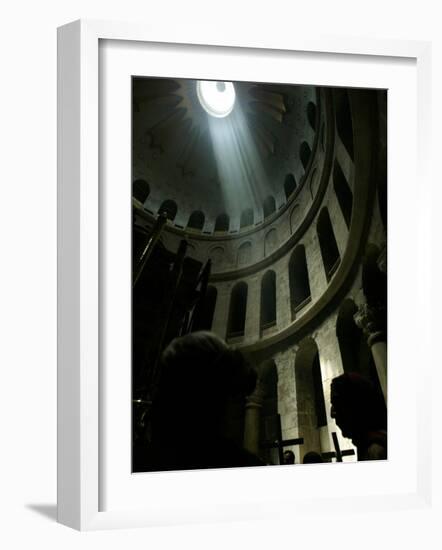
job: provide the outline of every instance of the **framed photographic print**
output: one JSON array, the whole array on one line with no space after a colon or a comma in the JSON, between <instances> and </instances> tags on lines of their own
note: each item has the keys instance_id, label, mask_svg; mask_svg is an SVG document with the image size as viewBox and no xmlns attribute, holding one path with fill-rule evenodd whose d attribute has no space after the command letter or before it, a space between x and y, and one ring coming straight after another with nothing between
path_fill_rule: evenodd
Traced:
<instances>
[{"instance_id":1,"label":"framed photographic print","mask_svg":"<svg viewBox=\"0 0 442 550\"><path fill-rule=\"evenodd\" d=\"M339 500L341 509L424 505L429 496L430 473L426 466L428 433L424 430L426 374L416 381L412 367L426 346L401 319L406 294L408 312L418 313L430 297L419 282L430 267L426 254L410 262L410 250L418 250L417 234L427 231L423 209L412 227L407 212L417 194L423 206L425 184L416 191L415 170L425 164L417 139L427 140L428 107L425 84L429 74L428 44L348 39L304 40L300 37L265 47L260 43L200 44L185 37L156 36L139 25L82 21L59 28L59 504L59 522L81 529L280 516L328 507Z\"/></svg>"}]
</instances>

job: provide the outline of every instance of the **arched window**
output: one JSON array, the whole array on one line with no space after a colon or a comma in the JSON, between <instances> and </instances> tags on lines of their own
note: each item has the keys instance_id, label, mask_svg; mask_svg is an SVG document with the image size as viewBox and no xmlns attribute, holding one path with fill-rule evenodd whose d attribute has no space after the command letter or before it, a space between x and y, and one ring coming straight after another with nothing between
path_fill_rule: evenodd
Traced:
<instances>
[{"instance_id":1,"label":"arched window","mask_svg":"<svg viewBox=\"0 0 442 550\"><path fill-rule=\"evenodd\" d=\"M343 172L338 162L336 160L334 164L333 175L333 184L336 196L342 212L345 221L348 228L350 227L352 211L353 195Z\"/></svg>"},{"instance_id":2,"label":"arched window","mask_svg":"<svg viewBox=\"0 0 442 550\"><path fill-rule=\"evenodd\" d=\"M235 337L244 335L246 315L248 287L245 282L238 282L233 288L231 294L229 313L228 329L227 334L228 337Z\"/></svg>"},{"instance_id":3,"label":"arched window","mask_svg":"<svg viewBox=\"0 0 442 550\"><path fill-rule=\"evenodd\" d=\"M284 188L286 197L287 200L290 196L295 190L297 186L297 184L295 178L293 174L287 174L285 178L284 184Z\"/></svg>"},{"instance_id":4,"label":"arched window","mask_svg":"<svg viewBox=\"0 0 442 550\"><path fill-rule=\"evenodd\" d=\"M316 116L317 110L316 105L312 102L310 101L307 106L307 115L308 121L312 129L316 131Z\"/></svg>"},{"instance_id":5,"label":"arched window","mask_svg":"<svg viewBox=\"0 0 442 550\"><path fill-rule=\"evenodd\" d=\"M230 222L229 217L227 214L223 213L219 215L218 215L216 219L215 226L215 231L228 231Z\"/></svg>"},{"instance_id":6,"label":"arched window","mask_svg":"<svg viewBox=\"0 0 442 550\"><path fill-rule=\"evenodd\" d=\"M340 262L340 256L328 210L325 206L321 211L318 218L317 229L318 238L324 267L327 279L328 282L335 272Z\"/></svg>"},{"instance_id":7,"label":"arched window","mask_svg":"<svg viewBox=\"0 0 442 550\"><path fill-rule=\"evenodd\" d=\"M306 259L305 248L303 245L298 245L293 252L289 262L289 280L292 317L294 317L296 312L303 308L311 299L311 293Z\"/></svg>"},{"instance_id":8,"label":"arched window","mask_svg":"<svg viewBox=\"0 0 442 550\"><path fill-rule=\"evenodd\" d=\"M254 220L253 209L249 208L242 211L240 219L240 228L246 227L253 224Z\"/></svg>"},{"instance_id":9,"label":"arched window","mask_svg":"<svg viewBox=\"0 0 442 550\"><path fill-rule=\"evenodd\" d=\"M238 266L241 266L249 264L251 260L251 256L252 248L251 242L247 241L247 242L242 243L238 249L238 255L237 262Z\"/></svg>"},{"instance_id":10,"label":"arched window","mask_svg":"<svg viewBox=\"0 0 442 550\"><path fill-rule=\"evenodd\" d=\"M261 284L261 329L267 328L276 324L276 277L274 271L270 270L263 276Z\"/></svg>"},{"instance_id":11,"label":"arched window","mask_svg":"<svg viewBox=\"0 0 442 550\"><path fill-rule=\"evenodd\" d=\"M266 218L276 211L276 207L275 200L273 196L269 195L264 201L263 204L263 210L264 218Z\"/></svg>"},{"instance_id":12,"label":"arched window","mask_svg":"<svg viewBox=\"0 0 442 550\"><path fill-rule=\"evenodd\" d=\"M323 449L321 448L320 427L327 425L327 419L325 405L321 371L318 349L315 341L311 338L305 338L300 344L296 354L295 367L296 407L298 418L298 427L299 433L304 437L304 444L300 448L302 462L304 452L313 451L320 453Z\"/></svg>"},{"instance_id":13,"label":"arched window","mask_svg":"<svg viewBox=\"0 0 442 550\"><path fill-rule=\"evenodd\" d=\"M202 230L204 225L205 219L204 213L201 211L194 211L190 216L189 218L187 227L193 229Z\"/></svg>"},{"instance_id":14,"label":"arched window","mask_svg":"<svg viewBox=\"0 0 442 550\"><path fill-rule=\"evenodd\" d=\"M335 89L336 105L336 118L337 132L349 155L353 160L354 154L353 133L353 129L350 105L349 101L348 92L344 89Z\"/></svg>"},{"instance_id":15,"label":"arched window","mask_svg":"<svg viewBox=\"0 0 442 550\"><path fill-rule=\"evenodd\" d=\"M173 220L175 219L177 212L177 205L175 201L171 200L165 200L160 207L158 211L159 215L160 214L166 211L168 219Z\"/></svg>"},{"instance_id":16,"label":"arched window","mask_svg":"<svg viewBox=\"0 0 442 550\"><path fill-rule=\"evenodd\" d=\"M217 289L212 286L208 286L205 296L202 300L201 307L198 312L197 316L194 323L192 327L192 331L203 330L210 330L212 326L213 318L215 310L217 298Z\"/></svg>"},{"instance_id":17,"label":"arched window","mask_svg":"<svg viewBox=\"0 0 442 550\"><path fill-rule=\"evenodd\" d=\"M301 142L300 151L300 156L301 162L304 168L304 170L306 170L308 165L311 154L311 149L309 145L306 141Z\"/></svg>"},{"instance_id":18,"label":"arched window","mask_svg":"<svg viewBox=\"0 0 442 550\"><path fill-rule=\"evenodd\" d=\"M148 197L150 193L150 187L147 181L142 179L138 179L133 182L133 187L132 191L133 197L142 203L144 203Z\"/></svg>"}]
</instances>

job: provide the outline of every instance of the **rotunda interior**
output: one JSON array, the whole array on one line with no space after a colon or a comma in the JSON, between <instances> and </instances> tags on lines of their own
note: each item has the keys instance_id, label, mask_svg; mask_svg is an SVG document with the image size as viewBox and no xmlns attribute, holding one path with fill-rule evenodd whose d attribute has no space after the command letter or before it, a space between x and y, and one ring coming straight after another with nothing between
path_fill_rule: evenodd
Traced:
<instances>
[{"instance_id":1,"label":"rotunda interior","mask_svg":"<svg viewBox=\"0 0 442 550\"><path fill-rule=\"evenodd\" d=\"M267 465L284 464L287 450L292 452L294 464L306 463L313 452L320 462L352 462L364 459L354 438L349 437L333 412L331 381L344 374L367 379L387 412L387 91L270 83L210 82L180 79L136 77L132 81L132 152L133 384L133 471L145 471L144 456L149 453L151 435L149 418L162 368L161 355L172 339L199 331L211 331L242 355L257 373L254 390L231 401L227 424L228 438ZM170 432L171 445L185 445L177 433L183 430L178 414ZM186 394L180 401L186 408Z\"/></svg>"}]
</instances>

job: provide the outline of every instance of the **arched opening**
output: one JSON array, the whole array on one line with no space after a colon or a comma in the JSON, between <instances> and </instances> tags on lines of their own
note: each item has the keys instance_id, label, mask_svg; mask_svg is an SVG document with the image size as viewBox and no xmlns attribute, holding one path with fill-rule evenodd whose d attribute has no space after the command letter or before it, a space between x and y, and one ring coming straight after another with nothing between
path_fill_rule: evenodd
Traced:
<instances>
[{"instance_id":1,"label":"arched opening","mask_svg":"<svg viewBox=\"0 0 442 550\"><path fill-rule=\"evenodd\" d=\"M301 162L304 168L304 170L306 170L310 159L311 153L311 149L309 145L306 141L301 142L300 151L300 156Z\"/></svg>"},{"instance_id":2,"label":"arched opening","mask_svg":"<svg viewBox=\"0 0 442 550\"><path fill-rule=\"evenodd\" d=\"M293 174L287 174L285 178L284 184L284 188L286 199L288 200L292 193L296 190L297 184L295 178Z\"/></svg>"},{"instance_id":3,"label":"arched opening","mask_svg":"<svg viewBox=\"0 0 442 550\"><path fill-rule=\"evenodd\" d=\"M212 286L208 286L204 298L201 310L195 323L192 327L192 331L203 330L210 330L212 326L213 318L215 310L217 298L217 289Z\"/></svg>"},{"instance_id":4,"label":"arched opening","mask_svg":"<svg viewBox=\"0 0 442 550\"><path fill-rule=\"evenodd\" d=\"M204 224L205 220L205 216L203 212L201 211L194 211L190 216L188 222L187 227L192 229L201 230L203 229Z\"/></svg>"},{"instance_id":5,"label":"arched opening","mask_svg":"<svg viewBox=\"0 0 442 550\"><path fill-rule=\"evenodd\" d=\"M244 336L246 315L248 287L245 282L238 282L233 288L231 294L227 336L230 338Z\"/></svg>"},{"instance_id":6,"label":"arched opening","mask_svg":"<svg viewBox=\"0 0 442 550\"><path fill-rule=\"evenodd\" d=\"M344 89L335 89L336 105L336 120L337 132L348 153L353 160L354 157L353 130L351 112L348 92Z\"/></svg>"},{"instance_id":7,"label":"arched opening","mask_svg":"<svg viewBox=\"0 0 442 550\"><path fill-rule=\"evenodd\" d=\"M318 217L317 227L317 231L321 253L322 258L327 280L328 282L337 269L340 261L340 256L328 210L325 206L321 211Z\"/></svg>"},{"instance_id":8,"label":"arched opening","mask_svg":"<svg viewBox=\"0 0 442 550\"><path fill-rule=\"evenodd\" d=\"M269 196L264 200L263 205L263 212L264 218L266 218L276 211L276 207L275 200L273 196Z\"/></svg>"},{"instance_id":9,"label":"arched opening","mask_svg":"<svg viewBox=\"0 0 442 550\"><path fill-rule=\"evenodd\" d=\"M348 229L350 227L353 201L353 195L346 178L338 162L335 160L333 172L333 184L335 193Z\"/></svg>"},{"instance_id":10,"label":"arched opening","mask_svg":"<svg viewBox=\"0 0 442 550\"><path fill-rule=\"evenodd\" d=\"M177 205L175 201L171 200L165 200L160 207L158 211L159 214L166 212L167 216L168 219L172 221L175 219L177 212Z\"/></svg>"},{"instance_id":11,"label":"arched opening","mask_svg":"<svg viewBox=\"0 0 442 550\"><path fill-rule=\"evenodd\" d=\"M142 179L138 179L133 182L132 194L134 198L138 200L139 202L144 203L148 197L150 193L150 187L147 181Z\"/></svg>"},{"instance_id":12,"label":"arched opening","mask_svg":"<svg viewBox=\"0 0 442 550\"><path fill-rule=\"evenodd\" d=\"M243 210L241 214L240 221L240 228L246 227L253 224L254 220L253 210L252 208L248 208L244 210Z\"/></svg>"},{"instance_id":13,"label":"arched opening","mask_svg":"<svg viewBox=\"0 0 442 550\"><path fill-rule=\"evenodd\" d=\"M305 248L303 245L298 245L292 253L289 263L289 281L292 318L294 318L296 313L304 307L311 299L311 293L306 259Z\"/></svg>"},{"instance_id":14,"label":"arched opening","mask_svg":"<svg viewBox=\"0 0 442 550\"><path fill-rule=\"evenodd\" d=\"M215 226L214 230L217 231L228 231L230 222L229 217L227 214L223 213L218 215L215 222Z\"/></svg>"},{"instance_id":15,"label":"arched opening","mask_svg":"<svg viewBox=\"0 0 442 550\"><path fill-rule=\"evenodd\" d=\"M323 388L321 370L317 345L312 338L307 338L302 341L296 354L295 363L296 405L298 420L299 437L304 437L304 444L300 447L301 457L301 461L305 453L312 451L321 453L321 446L320 429L327 425L327 420Z\"/></svg>"},{"instance_id":16,"label":"arched opening","mask_svg":"<svg viewBox=\"0 0 442 550\"><path fill-rule=\"evenodd\" d=\"M265 273L262 279L261 286L261 330L264 330L276 324L276 276L274 271L270 270Z\"/></svg>"},{"instance_id":17,"label":"arched opening","mask_svg":"<svg viewBox=\"0 0 442 550\"><path fill-rule=\"evenodd\" d=\"M310 101L307 106L307 115L308 121L311 127L314 131L316 131L317 119L316 121L317 111L316 105L312 102Z\"/></svg>"},{"instance_id":18,"label":"arched opening","mask_svg":"<svg viewBox=\"0 0 442 550\"><path fill-rule=\"evenodd\" d=\"M237 265L240 266L246 265L250 263L251 259L252 246L251 242L247 241L243 243L242 243L238 249L238 252Z\"/></svg>"}]
</instances>

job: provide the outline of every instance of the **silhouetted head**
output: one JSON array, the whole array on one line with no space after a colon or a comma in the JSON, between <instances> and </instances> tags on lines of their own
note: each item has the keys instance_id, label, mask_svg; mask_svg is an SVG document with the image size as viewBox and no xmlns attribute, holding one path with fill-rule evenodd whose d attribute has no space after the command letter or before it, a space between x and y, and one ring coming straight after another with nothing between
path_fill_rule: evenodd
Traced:
<instances>
[{"instance_id":1,"label":"silhouetted head","mask_svg":"<svg viewBox=\"0 0 442 550\"><path fill-rule=\"evenodd\" d=\"M375 388L371 381L357 373L346 373L333 379L331 385L331 416L335 419L336 423L341 430L344 437L356 439L370 430L381 430L386 428L386 408L381 394L375 390Z\"/></svg>"},{"instance_id":2,"label":"silhouetted head","mask_svg":"<svg viewBox=\"0 0 442 550\"><path fill-rule=\"evenodd\" d=\"M325 462L324 461L322 457L319 453L312 451L310 451L304 455L303 462L303 464L321 463Z\"/></svg>"},{"instance_id":3,"label":"silhouetted head","mask_svg":"<svg viewBox=\"0 0 442 550\"><path fill-rule=\"evenodd\" d=\"M293 452L294 451L288 450L283 452L283 464L294 464L295 462L295 456Z\"/></svg>"},{"instance_id":4,"label":"silhouetted head","mask_svg":"<svg viewBox=\"0 0 442 550\"><path fill-rule=\"evenodd\" d=\"M245 360L241 352L232 349L222 340L211 332L196 332L175 339L168 345L161 357L161 374L158 392L154 407L153 429L163 437L184 436L183 429L188 436L194 437L199 435L207 437L220 432L227 404L233 399L245 396L252 392L256 383L256 372Z\"/></svg>"}]
</instances>

